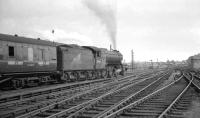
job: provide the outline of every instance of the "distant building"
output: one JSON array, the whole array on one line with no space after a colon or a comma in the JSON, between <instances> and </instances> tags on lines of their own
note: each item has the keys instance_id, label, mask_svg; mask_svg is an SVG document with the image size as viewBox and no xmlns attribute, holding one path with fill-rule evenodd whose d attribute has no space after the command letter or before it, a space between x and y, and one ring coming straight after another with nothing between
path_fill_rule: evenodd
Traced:
<instances>
[{"instance_id":1,"label":"distant building","mask_svg":"<svg viewBox=\"0 0 200 118\"><path fill-rule=\"evenodd\" d=\"M189 67L195 69L200 69L200 54L199 54L192 56L188 58L187 62Z\"/></svg>"}]
</instances>

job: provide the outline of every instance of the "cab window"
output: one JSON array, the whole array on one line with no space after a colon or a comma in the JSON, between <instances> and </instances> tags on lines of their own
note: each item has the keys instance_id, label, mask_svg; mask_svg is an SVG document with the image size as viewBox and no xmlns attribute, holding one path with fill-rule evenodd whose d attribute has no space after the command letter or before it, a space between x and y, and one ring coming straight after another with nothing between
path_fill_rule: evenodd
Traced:
<instances>
[{"instance_id":1,"label":"cab window","mask_svg":"<svg viewBox=\"0 0 200 118\"><path fill-rule=\"evenodd\" d=\"M97 57L101 57L101 52L99 52L101 51L97 52Z\"/></svg>"}]
</instances>

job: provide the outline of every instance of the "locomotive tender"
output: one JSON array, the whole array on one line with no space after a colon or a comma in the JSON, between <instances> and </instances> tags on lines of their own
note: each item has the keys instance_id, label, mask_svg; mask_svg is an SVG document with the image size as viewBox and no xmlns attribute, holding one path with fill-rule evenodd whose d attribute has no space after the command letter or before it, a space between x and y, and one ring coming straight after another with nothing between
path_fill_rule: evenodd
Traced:
<instances>
[{"instance_id":1,"label":"locomotive tender","mask_svg":"<svg viewBox=\"0 0 200 118\"><path fill-rule=\"evenodd\" d=\"M6 87L19 88L29 86L34 86L40 84L51 82L56 82L75 81L100 78L111 77L115 75L119 74L123 75L123 67L121 62L122 60L122 54L118 51L114 50L110 51L103 48L99 48L91 46L80 46L72 44L71 45L58 43L44 40L36 39L21 37L14 35L15 36L4 34L0 34L0 84L1 88Z\"/></svg>"}]
</instances>

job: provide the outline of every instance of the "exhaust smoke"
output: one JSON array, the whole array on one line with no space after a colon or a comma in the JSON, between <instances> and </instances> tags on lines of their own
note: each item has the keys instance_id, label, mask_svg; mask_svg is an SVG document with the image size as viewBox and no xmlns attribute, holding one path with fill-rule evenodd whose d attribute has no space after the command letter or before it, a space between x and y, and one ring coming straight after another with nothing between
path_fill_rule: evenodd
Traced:
<instances>
[{"instance_id":1,"label":"exhaust smoke","mask_svg":"<svg viewBox=\"0 0 200 118\"><path fill-rule=\"evenodd\" d=\"M83 3L83 4L88 7L87 8L94 12L95 15L100 18L100 19L103 24L105 24L107 31L109 35L114 49L116 49L116 28L117 30L116 21L116 14L115 14L116 12L114 8L112 7L114 6L109 5L105 5L100 2L100 0L84 0ZM110 0L105 0L108 1Z\"/></svg>"}]
</instances>

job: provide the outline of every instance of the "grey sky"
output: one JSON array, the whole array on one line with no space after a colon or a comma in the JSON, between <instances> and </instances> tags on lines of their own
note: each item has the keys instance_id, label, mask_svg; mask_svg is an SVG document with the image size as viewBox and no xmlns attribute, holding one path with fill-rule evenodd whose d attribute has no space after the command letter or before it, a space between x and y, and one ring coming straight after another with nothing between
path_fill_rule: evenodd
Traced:
<instances>
[{"instance_id":1,"label":"grey sky","mask_svg":"<svg viewBox=\"0 0 200 118\"><path fill-rule=\"evenodd\" d=\"M148 61L152 58L155 62L157 58L162 61L171 60L183 60L190 56L200 52L200 0L116 0L98 0L102 5L111 4L117 11L117 49L122 52L126 61L130 61L130 50L133 49L135 54L135 60L140 61ZM82 0L33 0L0 0L0 33L13 34L17 34L30 37L40 37L46 39L54 40L59 42L72 43L76 43L82 45L96 45L94 46L109 48L110 43L109 36L106 29L105 24L102 24L101 20L89 9L82 3ZM51 29L55 29L55 35L51 34Z\"/></svg>"}]
</instances>

